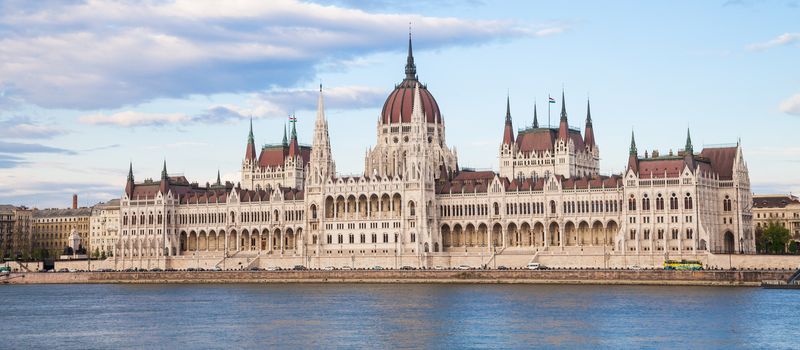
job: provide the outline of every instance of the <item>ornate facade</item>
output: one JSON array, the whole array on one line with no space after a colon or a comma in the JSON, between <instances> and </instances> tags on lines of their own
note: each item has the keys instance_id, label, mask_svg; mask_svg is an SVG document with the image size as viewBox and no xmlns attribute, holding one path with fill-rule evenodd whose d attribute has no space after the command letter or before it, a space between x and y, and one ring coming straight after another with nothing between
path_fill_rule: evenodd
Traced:
<instances>
[{"instance_id":1,"label":"ornate facade","mask_svg":"<svg viewBox=\"0 0 800 350\"><path fill-rule=\"evenodd\" d=\"M311 147L299 145L295 127L280 145L264 145L257 155L251 122L242 168L240 184L216 182L203 187L182 177L169 176L165 164L159 181L134 182L132 166L120 204L120 234L113 256L126 262L147 259L214 259L220 263L239 260L238 267L255 266L260 259L294 257L306 264L337 258L345 265L365 265L359 261L392 261L429 267L433 258L480 255L483 265L502 255L536 256L582 254L621 254L657 256L692 255L714 252L753 252L755 248L752 229L751 198L748 173L740 145L707 148L695 154L688 134L684 151L662 157L655 152L640 158L633 139L626 173L608 176L599 175L599 154L588 104L584 132L570 127L563 92L559 127L540 127L535 114L533 128L513 131L510 103L506 105L505 126L499 148L500 172L459 169L457 152L446 144L445 123L433 94L419 81L409 38L405 77L388 97L377 120L377 143L366 152L363 173L357 176L340 176L335 169L321 87Z\"/></svg>"}]
</instances>

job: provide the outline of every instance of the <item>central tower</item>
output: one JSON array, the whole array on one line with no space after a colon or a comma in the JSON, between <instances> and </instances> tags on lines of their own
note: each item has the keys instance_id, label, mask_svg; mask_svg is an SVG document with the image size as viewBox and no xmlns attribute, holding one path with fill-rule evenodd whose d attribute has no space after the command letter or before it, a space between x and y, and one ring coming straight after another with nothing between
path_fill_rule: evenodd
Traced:
<instances>
[{"instance_id":1,"label":"central tower","mask_svg":"<svg viewBox=\"0 0 800 350\"><path fill-rule=\"evenodd\" d=\"M412 152L420 152L425 154L425 164L432 169L433 179L439 179L448 176L457 170L457 159L456 152L446 147L444 122L438 105L432 94L428 91L427 86L419 82L413 55L411 36L409 33L408 54L405 69L405 78L396 86L385 102L377 124L377 137L376 146L368 151L365 160L365 176L408 177L409 167L408 160ZM420 118L414 118L415 111L419 114Z\"/></svg>"}]
</instances>

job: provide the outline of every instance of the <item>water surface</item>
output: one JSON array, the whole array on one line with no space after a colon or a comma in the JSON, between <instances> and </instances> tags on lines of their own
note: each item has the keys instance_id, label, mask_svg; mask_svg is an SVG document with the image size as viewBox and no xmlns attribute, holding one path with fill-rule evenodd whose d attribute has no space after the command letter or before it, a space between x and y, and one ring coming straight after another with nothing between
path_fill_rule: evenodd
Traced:
<instances>
[{"instance_id":1,"label":"water surface","mask_svg":"<svg viewBox=\"0 0 800 350\"><path fill-rule=\"evenodd\" d=\"M49 348L69 349L252 348L555 348L798 348L800 292L789 290L765 290L756 288L707 287L518 285L310 284L205 284L197 285L0 285L2 332L0 349Z\"/></svg>"}]
</instances>

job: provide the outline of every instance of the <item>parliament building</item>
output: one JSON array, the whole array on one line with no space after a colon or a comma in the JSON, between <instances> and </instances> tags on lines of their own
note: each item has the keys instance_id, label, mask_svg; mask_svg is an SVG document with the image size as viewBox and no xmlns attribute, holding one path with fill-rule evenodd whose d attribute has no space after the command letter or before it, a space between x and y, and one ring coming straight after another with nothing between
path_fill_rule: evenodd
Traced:
<instances>
[{"instance_id":1,"label":"parliament building","mask_svg":"<svg viewBox=\"0 0 800 350\"><path fill-rule=\"evenodd\" d=\"M532 127L514 131L510 106L506 106L503 135L498 135L499 172L460 168L456 150L447 144L444 119L434 96L418 78L410 37L404 78L389 95L377 119L375 144L366 153L363 173L357 176L338 175L330 141L321 86L311 146L301 145L293 123L281 143L257 148L251 121L238 184L220 181L202 186L182 176L169 176L165 163L159 180L135 181L132 165L120 201L119 236L115 243L113 257L117 266L203 267L242 268L303 265L307 266L400 267L524 265L531 260L567 266L608 267L623 261L657 265L667 258L695 258L718 253L754 253L755 247L751 209L753 203L748 172L740 144L695 150L688 131L683 149L663 155L656 151L640 153L632 133L626 172L609 176L599 174L600 151L587 101L584 131L570 127L563 91L558 127L540 126L536 113Z\"/></svg>"}]
</instances>

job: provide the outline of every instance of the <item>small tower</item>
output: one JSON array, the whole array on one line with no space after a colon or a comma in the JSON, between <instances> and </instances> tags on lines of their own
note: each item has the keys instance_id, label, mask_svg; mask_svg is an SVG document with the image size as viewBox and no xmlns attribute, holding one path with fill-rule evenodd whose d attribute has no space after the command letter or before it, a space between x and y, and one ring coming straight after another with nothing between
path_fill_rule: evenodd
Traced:
<instances>
[{"instance_id":1,"label":"small tower","mask_svg":"<svg viewBox=\"0 0 800 350\"><path fill-rule=\"evenodd\" d=\"M164 160L159 187L159 191L164 195L166 195L169 189L169 182L167 170L166 165L166 160Z\"/></svg>"},{"instance_id":2,"label":"small tower","mask_svg":"<svg viewBox=\"0 0 800 350\"><path fill-rule=\"evenodd\" d=\"M565 95L562 89L562 104L560 116L560 120L558 138L566 144L569 140L569 130L567 114L565 104Z\"/></svg>"},{"instance_id":3,"label":"small tower","mask_svg":"<svg viewBox=\"0 0 800 350\"><path fill-rule=\"evenodd\" d=\"M539 128L538 116L537 107L536 103L534 103L534 115L533 124L533 128Z\"/></svg>"},{"instance_id":4,"label":"small tower","mask_svg":"<svg viewBox=\"0 0 800 350\"><path fill-rule=\"evenodd\" d=\"M510 97L507 96L507 107L506 111L504 131L503 138L503 145L509 145L509 149L514 142L514 136L511 116L510 111Z\"/></svg>"},{"instance_id":5,"label":"small tower","mask_svg":"<svg viewBox=\"0 0 800 350\"><path fill-rule=\"evenodd\" d=\"M132 169L132 163L131 161L129 168L129 172L127 178L125 190L125 192L129 199L132 198L135 185L134 181L134 177Z\"/></svg>"},{"instance_id":6,"label":"small tower","mask_svg":"<svg viewBox=\"0 0 800 350\"><path fill-rule=\"evenodd\" d=\"M587 150L592 151L596 147L591 115L590 108L590 103L587 98L587 114L584 134L584 142L587 148Z\"/></svg>"},{"instance_id":7,"label":"small tower","mask_svg":"<svg viewBox=\"0 0 800 350\"><path fill-rule=\"evenodd\" d=\"M638 174L638 153L635 141L634 133L632 130L631 135L631 142L629 151L628 170L632 171Z\"/></svg>"}]
</instances>

